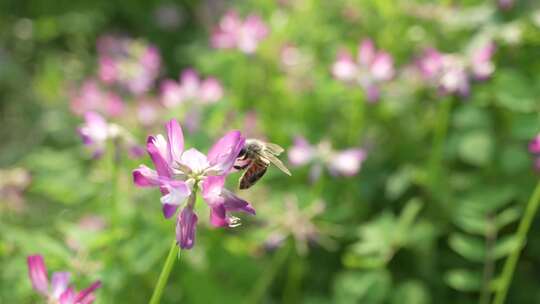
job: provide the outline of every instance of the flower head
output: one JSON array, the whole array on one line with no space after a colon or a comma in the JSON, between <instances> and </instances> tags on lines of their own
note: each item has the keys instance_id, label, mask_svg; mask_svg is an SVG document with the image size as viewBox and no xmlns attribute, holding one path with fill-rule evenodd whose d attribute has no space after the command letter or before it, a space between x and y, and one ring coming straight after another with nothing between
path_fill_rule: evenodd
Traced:
<instances>
[{"instance_id":1,"label":"flower head","mask_svg":"<svg viewBox=\"0 0 540 304\"><path fill-rule=\"evenodd\" d=\"M88 147L92 152L93 156L96 158L100 157L105 151L107 140L112 139L119 139L118 144L122 144L126 146L130 156L135 157L141 157L140 148L136 143L132 135L126 130L117 124L109 123L99 114L95 112L86 112L84 115L85 122L77 130L82 140L84 145Z\"/></svg>"},{"instance_id":2,"label":"flower head","mask_svg":"<svg viewBox=\"0 0 540 304\"><path fill-rule=\"evenodd\" d=\"M367 152L363 149L357 148L352 148L340 151L333 150L330 143L326 141L322 141L316 146L312 146L304 137L296 137L292 148L288 151L288 156L290 163L294 166L301 166L313 163L310 175L312 180L316 180L320 175L323 166L327 167L330 173L334 175L349 176L356 175L361 168L363 162L367 156Z\"/></svg>"},{"instance_id":3,"label":"flower head","mask_svg":"<svg viewBox=\"0 0 540 304\"><path fill-rule=\"evenodd\" d=\"M458 54L448 54L442 53L432 48L426 49L423 54L416 62L418 69L425 80L434 86L438 88L441 93L446 94L455 94L464 97L469 95L471 80L482 81L488 79L493 73L495 69L494 65L491 60L495 50L495 46L493 42L489 41L485 43L473 48L470 53L466 55Z\"/></svg>"},{"instance_id":4,"label":"flower head","mask_svg":"<svg viewBox=\"0 0 540 304\"><path fill-rule=\"evenodd\" d=\"M87 288L77 293L73 287L69 285L70 277L70 273L66 272L56 272L52 274L50 285L49 283L47 271L42 255L33 255L27 257L29 276L33 289L45 297L49 303L68 304L91 304L95 301L94 291L101 286L101 281L96 281Z\"/></svg>"},{"instance_id":5,"label":"flower head","mask_svg":"<svg viewBox=\"0 0 540 304\"><path fill-rule=\"evenodd\" d=\"M97 46L99 57L99 76L100 80L107 84L115 84L135 95L139 95L148 91L153 84L159 73L161 61L157 48L142 41L125 38L120 38L109 36L103 36L98 41Z\"/></svg>"},{"instance_id":6,"label":"flower head","mask_svg":"<svg viewBox=\"0 0 540 304\"><path fill-rule=\"evenodd\" d=\"M95 111L103 114L107 116L117 116L123 113L124 109L124 103L121 97L112 92L106 91L99 85L97 81L93 79L90 79L83 82L83 84L76 90L71 99L71 110L78 115L82 115L89 111Z\"/></svg>"},{"instance_id":7,"label":"flower head","mask_svg":"<svg viewBox=\"0 0 540 304\"><path fill-rule=\"evenodd\" d=\"M357 57L355 60L350 53L344 50L339 53L332 67L332 73L336 79L347 83L360 85L365 91L369 102L375 102L379 100L380 96L379 85L384 82L389 81L395 74L392 55L384 51L376 50L373 42L369 39L366 39L359 45Z\"/></svg>"},{"instance_id":8,"label":"flower head","mask_svg":"<svg viewBox=\"0 0 540 304\"><path fill-rule=\"evenodd\" d=\"M149 136L147 143L147 151L153 162L155 170L149 168L143 165L133 171L134 184L141 187L159 187L162 193L161 201L164 218L170 218L175 214L178 208L184 205L177 218L176 234L179 245L184 249L193 248L196 226L198 218L195 212L196 196L200 189L204 200L210 208L210 222L213 226L220 227L226 226L233 227L239 225L239 220L229 215L229 212L255 213L250 204L236 196L224 187L225 178L229 174L240 151L243 147L245 140L239 131L231 131L216 142L206 155L193 148L184 151L184 140L182 130L177 120L171 120L166 124L167 134L167 140L163 135Z\"/></svg>"},{"instance_id":9,"label":"flower head","mask_svg":"<svg viewBox=\"0 0 540 304\"><path fill-rule=\"evenodd\" d=\"M260 42L267 36L269 31L259 15L251 14L242 21L235 11L229 11L224 15L219 24L213 31L211 38L211 43L212 47L222 49L230 49L235 48L246 54L251 54L255 52Z\"/></svg>"},{"instance_id":10,"label":"flower head","mask_svg":"<svg viewBox=\"0 0 540 304\"><path fill-rule=\"evenodd\" d=\"M205 104L215 103L223 97L223 89L221 83L215 78L211 77L204 79L199 78L197 72L191 69L186 69L181 73L179 82L170 79L162 82L161 89L161 98L162 102L166 107L171 108L188 101L193 101Z\"/></svg>"}]
</instances>

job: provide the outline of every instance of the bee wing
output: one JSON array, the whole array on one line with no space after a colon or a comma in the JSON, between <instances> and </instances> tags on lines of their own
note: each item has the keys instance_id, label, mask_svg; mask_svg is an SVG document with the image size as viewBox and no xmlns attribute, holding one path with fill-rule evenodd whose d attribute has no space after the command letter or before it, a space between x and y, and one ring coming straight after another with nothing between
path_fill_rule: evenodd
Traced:
<instances>
[{"instance_id":1,"label":"bee wing","mask_svg":"<svg viewBox=\"0 0 540 304\"><path fill-rule=\"evenodd\" d=\"M278 155L280 155L284 150L282 147L276 144L272 143L265 143L265 147L266 147L268 151L277 156Z\"/></svg>"},{"instance_id":2,"label":"bee wing","mask_svg":"<svg viewBox=\"0 0 540 304\"><path fill-rule=\"evenodd\" d=\"M286 167L274 154L266 152L262 156L268 160L282 171L288 175L291 176L291 174L289 170Z\"/></svg>"}]
</instances>

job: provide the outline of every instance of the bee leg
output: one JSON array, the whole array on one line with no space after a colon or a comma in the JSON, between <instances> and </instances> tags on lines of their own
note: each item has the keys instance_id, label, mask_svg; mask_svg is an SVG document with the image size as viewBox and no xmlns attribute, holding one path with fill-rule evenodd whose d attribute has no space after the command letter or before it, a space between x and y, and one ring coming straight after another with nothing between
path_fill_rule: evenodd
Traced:
<instances>
[{"instance_id":1,"label":"bee leg","mask_svg":"<svg viewBox=\"0 0 540 304\"><path fill-rule=\"evenodd\" d=\"M234 165L233 168L237 170L242 170L248 167L249 165L249 163L248 163L244 165Z\"/></svg>"}]
</instances>

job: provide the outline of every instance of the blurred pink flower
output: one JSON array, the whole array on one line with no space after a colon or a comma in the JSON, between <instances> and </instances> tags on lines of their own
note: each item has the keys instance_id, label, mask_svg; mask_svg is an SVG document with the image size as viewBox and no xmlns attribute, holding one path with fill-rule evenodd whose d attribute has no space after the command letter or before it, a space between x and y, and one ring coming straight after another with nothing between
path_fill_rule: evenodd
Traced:
<instances>
[{"instance_id":1,"label":"blurred pink flower","mask_svg":"<svg viewBox=\"0 0 540 304\"><path fill-rule=\"evenodd\" d=\"M137 118L143 125L148 126L154 124L158 120L159 112L159 105L155 102L151 100L143 100L138 102L136 112L137 110Z\"/></svg>"},{"instance_id":2,"label":"blurred pink flower","mask_svg":"<svg viewBox=\"0 0 540 304\"><path fill-rule=\"evenodd\" d=\"M133 178L136 185L142 187L159 187L162 193L161 201L163 214L166 219L172 217L183 202L187 201L177 218L176 235L179 246L184 249L193 248L196 226L198 218L194 210L196 199L196 193L201 190L203 198L211 209L210 216L210 223L217 227L227 226L232 227L239 225L239 219L228 214L232 211L239 211L251 214L256 213L249 203L237 197L224 187L225 178L229 174L240 151L244 147L245 138L237 131L231 131L216 142L206 155L193 148L184 151L184 142L182 130L177 120L171 120L166 124L167 134L167 139L161 135L148 137L147 149L156 170L151 169L143 164L133 171Z\"/></svg>"},{"instance_id":3,"label":"blurred pink flower","mask_svg":"<svg viewBox=\"0 0 540 304\"><path fill-rule=\"evenodd\" d=\"M497 2L499 9L504 10L508 10L512 9L515 3L515 1L513 0L497 0Z\"/></svg>"},{"instance_id":4,"label":"blurred pink flower","mask_svg":"<svg viewBox=\"0 0 540 304\"><path fill-rule=\"evenodd\" d=\"M105 83L111 85L118 85L122 88L135 95L140 95L148 91L154 83L160 71L161 59L157 49L153 46L141 41L127 38L119 38L111 36L104 36L99 39L97 43L97 47L99 55L99 78Z\"/></svg>"},{"instance_id":5,"label":"blurred pink flower","mask_svg":"<svg viewBox=\"0 0 540 304\"><path fill-rule=\"evenodd\" d=\"M78 115L82 115L89 111L96 111L108 116L117 116L123 113L124 109L124 103L121 98L121 97L111 92L103 90L95 80L89 79L84 82L76 91L71 99L71 110Z\"/></svg>"},{"instance_id":6,"label":"blurred pink flower","mask_svg":"<svg viewBox=\"0 0 540 304\"><path fill-rule=\"evenodd\" d=\"M538 134L531 140L528 147L530 152L531 153L536 154L540 154L540 134Z\"/></svg>"},{"instance_id":7,"label":"blurred pink flower","mask_svg":"<svg viewBox=\"0 0 540 304\"><path fill-rule=\"evenodd\" d=\"M469 55L453 54L448 54L442 53L432 48L426 49L421 57L417 60L416 64L421 75L432 85L438 88L441 93L446 94L456 94L460 96L465 97L469 95L471 80L482 81L488 79L493 73L495 69L493 62L491 60L495 50L495 46L493 42L489 41L479 47L473 48Z\"/></svg>"},{"instance_id":8,"label":"blurred pink flower","mask_svg":"<svg viewBox=\"0 0 540 304\"><path fill-rule=\"evenodd\" d=\"M162 102L166 107L171 108L188 101L193 101L205 104L215 103L223 97L223 89L220 82L216 79L212 77L205 79L200 79L196 71L190 69L186 69L181 73L179 82L172 80L166 80L162 82L161 89L161 98Z\"/></svg>"},{"instance_id":9,"label":"blurred pink flower","mask_svg":"<svg viewBox=\"0 0 540 304\"><path fill-rule=\"evenodd\" d=\"M33 289L42 295L46 298L47 303L72 304L91 304L95 301L94 291L101 286L101 281L96 281L87 288L77 293L73 287L69 285L70 277L70 273L66 272L56 272L52 274L51 283L49 286L48 274L42 255L33 255L27 257L29 276Z\"/></svg>"},{"instance_id":10,"label":"blurred pink flower","mask_svg":"<svg viewBox=\"0 0 540 304\"><path fill-rule=\"evenodd\" d=\"M361 42L358 51L357 57L355 60L350 53L344 50L339 52L335 61L332 67L332 73L336 79L351 84L357 84L365 89L368 101L377 102L380 97L379 85L384 82L391 80L395 73L393 59L391 55L384 51L376 50L372 40L366 39Z\"/></svg>"},{"instance_id":11,"label":"blurred pink flower","mask_svg":"<svg viewBox=\"0 0 540 304\"><path fill-rule=\"evenodd\" d=\"M295 138L293 147L289 149L288 155L289 161L293 166L301 166L313 163L310 174L313 181L321 175L322 166L327 167L330 173L334 175L349 176L356 175L359 171L363 162L367 156L367 152L363 149L357 148L353 148L340 151L333 150L329 142L325 141L321 141L317 146L313 146L304 138L299 136Z\"/></svg>"},{"instance_id":12,"label":"blurred pink flower","mask_svg":"<svg viewBox=\"0 0 540 304\"><path fill-rule=\"evenodd\" d=\"M111 139L118 139L115 144L123 147L127 150L130 157L137 158L142 156L141 149L136 143L132 135L127 130L116 124L107 122L99 113L90 111L84 114L84 122L77 130L82 140L84 145L88 147L92 153L94 158L98 158L103 155L107 145L107 141Z\"/></svg>"},{"instance_id":13,"label":"blurred pink flower","mask_svg":"<svg viewBox=\"0 0 540 304\"><path fill-rule=\"evenodd\" d=\"M235 48L246 54L251 54L255 52L260 42L265 39L269 32L268 28L259 15L252 14L246 17L245 20L241 20L237 13L231 10L224 15L219 24L213 31L211 37L211 43L212 47L220 49L230 49Z\"/></svg>"},{"instance_id":14,"label":"blurred pink flower","mask_svg":"<svg viewBox=\"0 0 540 304\"><path fill-rule=\"evenodd\" d=\"M105 148L107 139L109 138L109 125L102 116L95 112L86 112L84 115L85 122L82 126L78 128L78 132L81 137L83 144L90 148L93 152L94 157L99 157L103 152Z\"/></svg>"}]
</instances>

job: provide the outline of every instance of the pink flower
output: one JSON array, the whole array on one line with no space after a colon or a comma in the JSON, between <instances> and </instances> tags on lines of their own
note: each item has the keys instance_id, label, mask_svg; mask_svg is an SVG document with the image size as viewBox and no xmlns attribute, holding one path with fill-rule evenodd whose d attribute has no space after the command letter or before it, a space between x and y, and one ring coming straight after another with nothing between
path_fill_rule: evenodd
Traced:
<instances>
[{"instance_id":1,"label":"pink flower","mask_svg":"<svg viewBox=\"0 0 540 304\"><path fill-rule=\"evenodd\" d=\"M95 80L91 79L85 81L80 88L78 88L71 100L71 110L78 115L82 115L89 111L96 111L109 116L117 116L123 113L124 109L124 102L119 96L111 92L108 92L102 89Z\"/></svg>"},{"instance_id":2,"label":"pink flower","mask_svg":"<svg viewBox=\"0 0 540 304\"><path fill-rule=\"evenodd\" d=\"M110 139L116 139L115 144L126 149L131 157L137 158L141 156L140 147L136 144L132 135L126 130L117 124L109 123L99 114L95 112L85 112L84 117L85 122L77 130L82 140L84 145L88 147L92 152L94 158L99 158L104 152L107 145L107 141Z\"/></svg>"},{"instance_id":3,"label":"pink flower","mask_svg":"<svg viewBox=\"0 0 540 304\"><path fill-rule=\"evenodd\" d=\"M110 36L104 36L99 39L97 45L99 56L99 73L100 80L109 85L117 85L135 95L140 95L148 91L152 86L159 73L161 63L161 59L157 49L153 46L138 40L134 40L126 38L118 38Z\"/></svg>"},{"instance_id":4,"label":"pink flower","mask_svg":"<svg viewBox=\"0 0 540 304\"><path fill-rule=\"evenodd\" d=\"M78 132L81 137L84 144L92 150L95 157L100 156L103 152L105 148L107 139L109 138L109 125L102 116L95 112L88 112L84 114L85 123L79 128L78 127Z\"/></svg>"},{"instance_id":5,"label":"pink flower","mask_svg":"<svg viewBox=\"0 0 540 304\"><path fill-rule=\"evenodd\" d=\"M363 149L355 148L339 151L332 150L330 143L323 141L316 146L311 145L302 137L296 137L292 148L288 151L289 162L294 166L301 166L313 163L310 174L312 180L316 180L320 175L323 166L327 167L330 172L334 175L349 176L356 175L359 171L363 162L367 156L367 152Z\"/></svg>"},{"instance_id":6,"label":"pink flower","mask_svg":"<svg viewBox=\"0 0 540 304\"><path fill-rule=\"evenodd\" d=\"M363 40L358 49L358 54L356 60L346 51L341 51L338 55L332 67L332 73L336 79L347 83L360 85L366 92L368 101L375 102L379 100L380 96L379 85L392 79L395 73L392 56L386 52L376 50L374 44L370 39Z\"/></svg>"},{"instance_id":7,"label":"pink flower","mask_svg":"<svg viewBox=\"0 0 540 304\"><path fill-rule=\"evenodd\" d=\"M260 16L252 14L248 16L242 21L235 11L229 11L224 15L219 24L213 31L211 38L211 43L212 47L222 49L230 49L235 48L246 54L251 54L255 52L260 42L265 39L269 31L267 27L260 17Z\"/></svg>"},{"instance_id":8,"label":"pink flower","mask_svg":"<svg viewBox=\"0 0 540 304\"><path fill-rule=\"evenodd\" d=\"M87 288L77 293L73 287L69 286L70 274L67 272L56 272L52 274L51 283L49 286L48 276L43 257L40 255L31 255L33 256L28 256L27 261L30 279L33 289L45 297L48 303L71 304L91 304L95 301L94 291L101 286L101 281L96 281Z\"/></svg>"},{"instance_id":9,"label":"pink flower","mask_svg":"<svg viewBox=\"0 0 540 304\"><path fill-rule=\"evenodd\" d=\"M495 50L495 46L493 42L489 41L478 48L473 48L470 55L454 54L445 54L431 48L425 50L422 56L417 60L416 64L422 76L426 80L432 85L438 88L441 93L446 94L455 94L464 97L469 95L471 81L475 80L478 81L486 80L491 76L495 69L494 65L491 60Z\"/></svg>"},{"instance_id":10,"label":"pink flower","mask_svg":"<svg viewBox=\"0 0 540 304\"><path fill-rule=\"evenodd\" d=\"M161 135L149 136L147 150L154 164L155 171L143 165L133 171L134 184L141 187L159 187L162 193L161 201L164 218L171 218L185 201L185 205L177 218L176 234L179 245L184 249L192 248L198 219L194 207L198 190L202 190L202 197L211 209L210 218L211 224L218 227L226 226L233 227L238 225L238 219L229 215L228 213L238 211L254 214L254 210L249 203L237 197L231 192L224 188L225 177L229 174L240 151L243 147L245 140L237 130L229 132L215 143L206 155L193 148L184 151L184 141L181 127L176 120L171 120L166 124L167 134L167 139Z\"/></svg>"},{"instance_id":11,"label":"pink flower","mask_svg":"<svg viewBox=\"0 0 540 304\"><path fill-rule=\"evenodd\" d=\"M512 9L515 3L514 4L514 0L498 0L497 2L499 9L507 11L508 10Z\"/></svg>"},{"instance_id":12,"label":"pink flower","mask_svg":"<svg viewBox=\"0 0 540 304\"><path fill-rule=\"evenodd\" d=\"M490 77L493 73L495 69L494 65L491 60L494 54L495 50L495 44L490 41L480 47L473 50L471 58L470 57L471 72L473 76L476 80L484 80Z\"/></svg>"},{"instance_id":13,"label":"pink flower","mask_svg":"<svg viewBox=\"0 0 540 304\"><path fill-rule=\"evenodd\" d=\"M536 154L540 154L540 133L534 137L530 142L528 147L530 152L531 153Z\"/></svg>"},{"instance_id":14,"label":"pink flower","mask_svg":"<svg viewBox=\"0 0 540 304\"><path fill-rule=\"evenodd\" d=\"M196 71L190 69L186 69L181 73L179 82L178 83L173 80L166 80L162 82L161 91L161 99L163 104L167 107L171 108L188 101L196 101L204 104L215 103L223 97L223 89L220 82L216 79L212 77L205 79L200 79Z\"/></svg>"}]
</instances>

